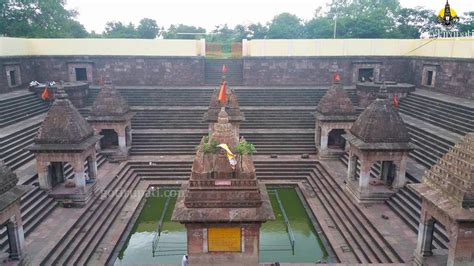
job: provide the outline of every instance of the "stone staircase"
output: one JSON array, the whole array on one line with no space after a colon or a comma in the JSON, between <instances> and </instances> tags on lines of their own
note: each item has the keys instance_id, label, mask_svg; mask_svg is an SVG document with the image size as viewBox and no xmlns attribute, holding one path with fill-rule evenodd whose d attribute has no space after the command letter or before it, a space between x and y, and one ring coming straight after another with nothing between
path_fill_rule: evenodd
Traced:
<instances>
[{"instance_id":1,"label":"stone staircase","mask_svg":"<svg viewBox=\"0 0 474 266\"><path fill-rule=\"evenodd\" d=\"M399 108L400 112L428 122L439 127L446 129L461 135L465 135L466 133L474 131L474 106L470 108L465 106L463 106L421 95L413 93L400 101Z\"/></svg>"},{"instance_id":2,"label":"stone staircase","mask_svg":"<svg viewBox=\"0 0 474 266\"><path fill-rule=\"evenodd\" d=\"M260 180L301 180L307 182L310 186L312 190L311 197L317 197L332 220L331 222L341 234L349 245L349 250L353 252L359 263L399 263L404 262L382 235L360 209L358 205L353 203L351 199L345 194L341 187L325 169L322 165L313 161L255 161L257 176Z\"/></svg>"},{"instance_id":3,"label":"stone staircase","mask_svg":"<svg viewBox=\"0 0 474 266\"><path fill-rule=\"evenodd\" d=\"M350 249L356 253L361 262L374 263L402 262L402 260L384 239L358 207L350 202L348 198L322 166L312 161L295 161L291 162L271 161L255 161L258 178L264 180L288 179L308 181L316 194L321 200L328 211L334 214L334 222L345 236L351 239ZM68 233L63 237L49 253L41 265L61 264L82 265L91 263L91 259L104 238L124 205L127 197L118 198L113 195L106 198L96 196ZM191 162L147 162L137 162L133 161L125 164L115 179L108 186L108 190L122 189L128 191L138 184L139 179L170 181L187 180L190 174ZM346 219L337 219L342 215ZM344 210L338 213L339 208Z\"/></svg>"},{"instance_id":4,"label":"stone staircase","mask_svg":"<svg viewBox=\"0 0 474 266\"><path fill-rule=\"evenodd\" d=\"M163 107L178 106L187 109L186 107L207 107L213 90L208 87L187 88L176 88L172 89L166 88L153 89L131 88L118 88L121 94L131 106L154 107ZM298 106L315 107L328 88L325 86L323 87L271 88L235 88L240 106L256 106L260 107L271 106L280 106L284 107L293 106ZM92 105L99 92L99 88L91 88L86 102L88 107ZM356 105L358 101L355 89L346 89L352 102ZM214 86L217 88L218 84Z\"/></svg>"},{"instance_id":5,"label":"stone staircase","mask_svg":"<svg viewBox=\"0 0 474 266\"><path fill-rule=\"evenodd\" d=\"M49 106L47 102L43 101L37 97L34 93L26 93L18 96L0 100L0 128L8 126L43 113L47 112Z\"/></svg>"},{"instance_id":6,"label":"stone staircase","mask_svg":"<svg viewBox=\"0 0 474 266\"><path fill-rule=\"evenodd\" d=\"M440 135L433 132L430 132L419 127L410 124L406 124L411 139L411 143L415 145L415 149L409 153L409 156L422 165L427 168L429 168L436 163L438 159L444 155L455 143Z\"/></svg>"},{"instance_id":7,"label":"stone staircase","mask_svg":"<svg viewBox=\"0 0 474 266\"><path fill-rule=\"evenodd\" d=\"M322 165L316 164L309 182L312 186L316 195L322 203L327 212L330 213L334 223L349 244L351 249L355 254L360 263L401 263L404 262L384 237L364 214L358 204L354 204L347 194L343 190L341 186L326 170Z\"/></svg>"},{"instance_id":8,"label":"stone staircase","mask_svg":"<svg viewBox=\"0 0 474 266\"><path fill-rule=\"evenodd\" d=\"M226 80L228 85L232 86L243 85L243 59L205 59L205 84L208 85L215 85L215 86L219 85L222 79L222 66L225 64L227 67L228 71L226 75Z\"/></svg>"},{"instance_id":9,"label":"stone staircase","mask_svg":"<svg viewBox=\"0 0 474 266\"><path fill-rule=\"evenodd\" d=\"M131 155L146 155L150 156L155 155L190 155L195 154L195 148L199 143L204 133L199 133L133 133L133 143L131 151ZM257 150L257 154L262 155L268 155L272 154L281 155L288 155L315 154L314 133L267 133L263 134L251 133L241 133L248 141L254 144Z\"/></svg>"},{"instance_id":10,"label":"stone staircase","mask_svg":"<svg viewBox=\"0 0 474 266\"><path fill-rule=\"evenodd\" d=\"M79 265L90 264L89 260L92 256L122 209L132 193L127 194L126 192L131 192L136 187L143 176L146 178L168 178L176 181L177 176L182 179L188 178L189 170L191 166L190 162L157 162L151 165L148 163L140 162L138 163L128 162L120 171L107 187L107 191L123 191L125 196L121 196L120 193L107 193L108 196L102 196L98 192L93 198L85 211L68 232L57 243L42 262L41 265L52 265L56 264L67 265ZM153 174L158 172L158 177ZM143 169L146 171L139 171Z\"/></svg>"},{"instance_id":11,"label":"stone staircase","mask_svg":"<svg viewBox=\"0 0 474 266\"><path fill-rule=\"evenodd\" d=\"M419 224L421 207L421 199L412 189L406 186L400 190L385 203L415 232L418 232L418 228ZM433 243L434 248L441 249L448 249L449 240L447 236L445 227L439 223L435 223Z\"/></svg>"},{"instance_id":12,"label":"stone staircase","mask_svg":"<svg viewBox=\"0 0 474 266\"><path fill-rule=\"evenodd\" d=\"M407 186L406 185L385 202L414 232L418 232L418 227L420 218L421 206L421 199L412 189ZM446 230L444 226L438 223L436 223L435 227L433 244L434 248L443 249L447 249L449 240L446 234ZM380 173L380 163L376 163L371 169L371 175L376 178ZM415 177L406 172L407 183L418 183L420 177ZM339 159L347 166L348 160L348 155L347 153ZM360 164L358 162L356 171L359 175Z\"/></svg>"},{"instance_id":13,"label":"stone staircase","mask_svg":"<svg viewBox=\"0 0 474 266\"><path fill-rule=\"evenodd\" d=\"M47 192L39 188L38 183L38 176L34 175L23 183L23 185L32 185L33 188L21 198L21 212L25 237L28 237L39 224L48 217L48 215L57 207L57 203L53 198L49 196ZM8 240L5 228L0 229L0 250L6 250L8 247ZM65 177L68 179L73 178L73 169L69 164L65 164ZM102 166L105 161L105 156L97 155L97 163L98 167Z\"/></svg>"},{"instance_id":14,"label":"stone staircase","mask_svg":"<svg viewBox=\"0 0 474 266\"><path fill-rule=\"evenodd\" d=\"M0 138L0 157L5 163L8 166L13 170L15 170L24 165L33 159L34 155L29 151L25 149L33 143L34 138L41 123L35 123L20 130Z\"/></svg>"}]
</instances>

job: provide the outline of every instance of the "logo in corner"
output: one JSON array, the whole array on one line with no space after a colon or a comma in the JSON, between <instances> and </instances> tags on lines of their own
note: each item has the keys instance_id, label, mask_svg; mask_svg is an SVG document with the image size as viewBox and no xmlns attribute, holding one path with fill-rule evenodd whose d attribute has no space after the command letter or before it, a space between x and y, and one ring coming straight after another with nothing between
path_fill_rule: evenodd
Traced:
<instances>
[{"instance_id":1,"label":"logo in corner","mask_svg":"<svg viewBox=\"0 0 474 266\"><path fill-rule=\"evenodd\" d=\"M457 14L453 8L451 8L449 3L448 0L446 2L446 3L445 7L439 11L437 18L439 23L449 27L452 26L459 21L459 16L458 18Z\"/></svg>"}]
</instances>

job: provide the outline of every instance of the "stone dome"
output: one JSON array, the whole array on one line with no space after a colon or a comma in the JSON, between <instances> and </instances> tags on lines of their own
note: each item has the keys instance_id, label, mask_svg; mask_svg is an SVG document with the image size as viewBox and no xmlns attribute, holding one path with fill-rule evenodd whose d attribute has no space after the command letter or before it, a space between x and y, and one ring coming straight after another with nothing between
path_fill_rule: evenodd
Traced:
<instances>
[{"instance_id":1,"label":"stone dome","mask_svg":"<svg viewBox=\"0 0 474 266\"><path fill-rule=\"evenodd\" d=\"M126 101L122 96L119 91L115 89L113 85L107 82L101 89L99 93L92 106L90 115L93 117L121 117L130 111L130 107Z\"/></svg>"},{"instance_id":2,"label":"stone dome","mask_svg":"<svg viewBox=\"0 0 474 266\"><path fill-rule=\"evenodd\" d=\"M92 128L68 99L66 94L61 86L59 86L55 100L47 114L41 126L35 139L35 144L76 144L81 142L94 135L94 132Z\"/></svg>"},{"instance_id":3,"label":"stone dome","mask_svg":"<svg viewBox=\"0 0 474 266\"><path fill-rule=\"evenodd\" d=\"M324 115L354 115L356 112L354 107L347 93L343 88L342 84L338 83L334 83L328 91L324 95L319 102L316 111Z\"/></svg>"},{"instance_id":4,"label":"stone dome","mask_svg":"<svg viewBox=\"0 0 474 266\"><path fill-rule=\"evenodd\" d=\"M401 117L385 97L379 97L363 111L354 123L350 131L355 136L366 143L408 143L410 139L407 129Z\"/></svg>"}]
</instances>

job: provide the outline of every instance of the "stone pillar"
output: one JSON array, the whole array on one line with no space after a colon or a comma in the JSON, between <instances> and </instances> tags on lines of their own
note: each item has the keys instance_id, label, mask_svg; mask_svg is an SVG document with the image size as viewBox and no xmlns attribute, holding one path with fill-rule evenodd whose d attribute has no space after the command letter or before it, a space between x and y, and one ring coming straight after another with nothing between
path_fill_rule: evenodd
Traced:
<instances>
[{"instance_id":1,"label":"stone pillar","mask_svg":"<svg viewBox=\"0 0 474 266\"><path fill-rule=\"evenodd\" d=\"M434 228L434 224L435 220L431 217L427 217L428 215L424 212L421 217L419 225L417 242L417 246L415 251L415 255L414 264L417 265L423 265L423 257L430 256L432 255L432 244Z\"/></svg>"},{"instance_id":2,"label":"stone pillar","mask_svg":"<svg viewBox=\"0 0 474 266\"><path fill-rule=\"evenodd\" d=\"M406 155L398 162L397 169L395 179L392 185L393 188L396 189L401 188L405 185L406 181L406 171L407 157Z\"/></svg>"},{"instance_id":3,"label":"stone pillar","mask_svg":"<svg viewBox=\"0 0 474 266\"><path fill-rule=\"evenodd\" d=\"M23 228L20 218L15 216L15 221L10 220L7 224L7 230L8 238L10 249L10 258L14 260L19 260L22 258L24 245L24 233Z\"/></svg>"},{"instance_id":4,"label":"stone pillar","mask_svg":"<svg viewBox=\"0 0 474 266\"><path fill-rule=\"evenodd\" d=\"M96 153L94 152L88 157L88 161L89 177L92 179L96 179L97 177L97 170Z\"/></svg>"},{"instance_id":5,"label":"stone pillar","mask_svg":"<svg viewBox=\"0 0 474 266\"><path fill-rule=\"evenodd\" d=\"M117 131L118 141L119 147L122 152L126 153L127 149L126 142L125 129L124 129Z\"/></svg>"},{"instance_id":6,"label":"stone pillar","mask_svg":"<svg viewBox=\"0 0 474 266\"><path fill-rule=\"evenodd\" d=\"M356 173L357 161L357 157L352 154L352 152L349 153L348 164L348 168L347 177L348 181L352 180L356 180Z\"/></svg>"},{"instance_id":7,"label":"stone pillar","mask_svg":"<svg viewBox=\"0 0 474 266\"><path fill-rule=\"evenodd\" d=\"M314 137L316 148L319 148L320 147L320 143L321 141L320 139L321 135L320 137L321 132L320 131L319 123L320 122L316 121L315 128L315 137Z\"/></svg>"},{"instance_id":8,"label":"stone pillar","mask_svg":"<svg viewBox=\"0 0 474 266\"><path fill-rule=\"evenodd\" d=\"M384 181L385 182L387 182L387 178L389 173L390 167L392 163L391 161L381 161L380 177L380 179Z\"/></svg>"},{"instance_id":9,"label":"stone pillar","mask_svg":"<svg viewBox=\"0 0 474 266\"><path fill-rule=\"evenodd\" d=\"M369 189L370 175L370 171L372 164L372 162L367 160L362 160L361 163L359 181L359 191L368 191Z\"/></svg>"},{"instance_id":10,"label":"stone pillar","mask_svg":"<svg viewBox=\"0 0 474 266\"><path fill-rule=\"evenodd\" d=\"M130 125L128 125L126 132L128 140L127 145L127 146L131 147L132 145L132 130Z\"/></svg>"},{"instance_id":11,"label":"stone pillar","mask_svg":"<svg viewBox=\"0 0 474 266\"><path fill-rule=\"evenodd\" d=\"M324 127L325 128L321 128L321 134L320 139L321 137L320 148L321 152L325 152L327 150L328 146L328 139L329 129Z\"/></svg>"},{"instance_id":12,"label":"stone pillar","mask_svg":"<svg viewBox=\"0 0 474 266\"><path fill-rule=\"evenodd\" d=\"M85 191L86 182L85 181L85 173L84 162L80 159L79 158L73 163L74 175L76 187L80 190Z\"/></svg>"},{"instance_id":13,"label":"stone pillar","mask_svg":"<svg viewBox=\"0 0 474 266\"><path fill-rule=\"evenodd\" d=\"M466 223L459 222L453 223L448 230L450 232L449 239L449 249L447 265L474 265L474 224L471 220L471 222L464 222Z\"/></svg>"},{"instance_id":14,"label":"stone pillar","mask_svg":"<svg viewBox=\"0 0 474 266\"><path fill-rule=\"evenodd\" d=\"M36 166L38 175L39 185L40 188L46 190L50 190L52 189L52 185L51 180L49 174L48 167L48 163L43 161L37 160Z\"/></svg>"}]
</instances>

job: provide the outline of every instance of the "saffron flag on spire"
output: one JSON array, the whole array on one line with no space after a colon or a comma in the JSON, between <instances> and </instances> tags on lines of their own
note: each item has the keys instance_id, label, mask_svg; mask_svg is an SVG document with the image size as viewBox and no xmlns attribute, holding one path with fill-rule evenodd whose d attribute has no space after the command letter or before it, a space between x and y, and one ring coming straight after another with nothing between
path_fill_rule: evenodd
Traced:
<instances>
[{"instance_id":1,"label":"saffron flag on spire","mask_svg":"<svg viewBox=\"0 0 474 266\"><path fill-rule=\"evenodd\" d=\"M223 104L227 101L226 92L226 81L224 80L221 85L219 94L218 99L221 103L222 104Z\"/></svg>"},{"instance_id":2,"label":"saffron flag on spire","mask_svg":"<svg viewBox=\"0 0 474 266\"><path fill-rule=\"evenodd\" d=\"M340 81L340 77L338 73L336 71L333 75L333 81L335 81L333 82Z\"/></svg>"},{"instance_id":3,"label":"saffron flag on spire","mask_svg":"<svg viewBox=\"0 0 474 266\"><path fill-rule=\"evenodd\" d=\"M42 94L41 93L41 97L44 101L45 100L49 99L49 93L48 88L46 85L45 88Z\"/></svg>"}]
</instances>

